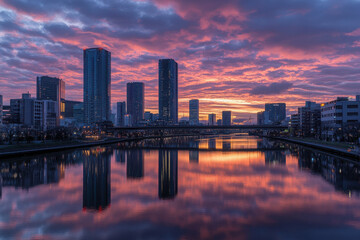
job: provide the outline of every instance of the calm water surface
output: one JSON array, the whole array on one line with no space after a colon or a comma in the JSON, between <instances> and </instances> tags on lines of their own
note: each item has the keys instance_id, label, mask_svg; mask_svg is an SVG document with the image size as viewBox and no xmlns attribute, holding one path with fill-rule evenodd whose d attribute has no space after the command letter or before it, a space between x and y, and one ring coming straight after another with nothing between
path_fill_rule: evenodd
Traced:
<instances>
[{"instance_id":1,"label":"calm water surface","mask_svg":"<svg viewBox=\"0 0 360 240\"><path fill-rule=\"evenodd\" d=\"M154 140L123 145L99 147L13 159L9 161L1 160L0 197L0 238L81 239L209 239L360 239L360 167L357 163L292 145L249 136L230 135L197 139L191 138Z\"/></svg>"}]
</instances>

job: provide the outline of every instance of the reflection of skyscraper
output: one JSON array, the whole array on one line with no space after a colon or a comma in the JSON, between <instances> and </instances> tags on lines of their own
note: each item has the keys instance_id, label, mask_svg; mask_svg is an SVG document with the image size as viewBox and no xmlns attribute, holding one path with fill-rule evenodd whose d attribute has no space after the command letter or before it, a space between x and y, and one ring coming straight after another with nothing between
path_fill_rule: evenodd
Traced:
<instances>
[{"instance_id":1,"label":"reflection of skyscraper","mask_svg":"<svg viewBox=\"0 0 360 240\"><path fill-rule=\"evenodd\" d=\"M125 162L125 151L123 150L115 150L115 161L118 163L124 164Z\"/></svg>"},{"instance_id":2,"label":"reflection of skyscraper","mask_svg":"<svg viewBox=\"0 0 360 240\"><path fill-rule=\"evenodd\" d=\"M0 199L2 199L2 180L1 171L0 174Z\"/></svg>"},{"instance_id":3,"label":"reflection of skyscraper","mask_svg":"<svg viewBox=\"0 0 360 240\"><path fill-rule=\"evenodd\" d=\"M189 161L194 163L198 163L199 161L199 151L189 151Z\"/></svg>"},{"instance_id":4,"label":"reflection of skyscraper","mask_svg":"<svg viewBox=\"0 0 360 240\"><path fill-rule=\"evenodd\" d=\"M175 150L159 150L159 198L164 199L169 199L173 198L177 195L178 189L178 152Z\"/></svg>"},{"instance_id":5,"label":"reflection of skyscraper","mask_svg":"<svg viewBox=\"0 0 360 240\"><path fill-rule=\"evenodd\" d=\"M265 151L265 164L268 165L286 165L286 154L282 151L278 151L272 150L274 151Z\"/></svg>"},{"instance_id":6,"label":"reflection of skyscraper","mask_svg":"<svg viewBox=\"0 0 360 240\"><path fill-rule=\"evenodd\" d=\"M142 178L144 175L144 161L143 150L128 150L127 153L127 178L138 179L138 178Z\"/></svg>"},{"instance_id":7,"label":"reflection of skyscraper","mask_svg":"<svg viewBox=\"0 0 360 240\"><path fill-rule=\"evenodd\" d=\"M110 155L105 152L100 152L104 149L100 148L84 154L83 171L83 210L96 210L100 211L106 209L110 204L111 199L110 176Z\"/></svg>"},{"instance_id":8,"label":"reflection of skyscraper","mask_svg":"<svg viewBox=\"0 0 360 240\"><path fill-rule=\"evenodd\" d=\"M231 148L231 137L223 137L222 140L222 149L225 150L230 150Z\"/></svg>"},{"instance_id":9,"label":"reflection of skyscraper","mask_svg":"<svg viewBox=\"0 0 360 240\"><path fill-rule=\"evenodd\" d=\"M208 149L216 149L216 139L209 139L208 142Z\"/></svg>"}]
</instances>

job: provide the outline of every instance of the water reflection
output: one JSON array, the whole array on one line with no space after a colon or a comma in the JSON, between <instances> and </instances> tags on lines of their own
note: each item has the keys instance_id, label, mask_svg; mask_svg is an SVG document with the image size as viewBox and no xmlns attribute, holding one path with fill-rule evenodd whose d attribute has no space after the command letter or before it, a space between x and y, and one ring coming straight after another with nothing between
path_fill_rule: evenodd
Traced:
<instances>
[{"instance_id":1,"label":"water reflection","mask_svg":"<svg viewBox=\"0 0 360 240\"><path fill-rule=\"evenodd\" d=\"M126 167L127 178L132 179L140 179L144 177L144 159L143 150L133 149L126 151L127 159L127 169Z\"/></svg>"},{"instance_id":2,"label":"water reflection","mask_svg":"<svg viewBox=\"0 0 360 240\"><path fill-rule=\"evenodd\" d=\"M189 152L189 161L192 163L199 163L199 151L191 150Z\"/></svg>"},{"instance_id":3,"label":"water reflection","mask_svg":"<svg viewBox=\"0 0 360 240\"><path fill-rule=\"evenodd\" d=\"M84 151L83 172L83 210L92 210L101 211L105 209L109 206L111 201L110 172L110 159L112 151L106 151L106 148L98 148L91 151Z\"/></svg>"},{"instance_id":4,"label":"water reflection","mask_svg":"<svg viewBox=\"0 0 360 240\"><path fill-rule=\"evenodd\" d=\"M320 230L329 234L329 239L339 237L349 239L349 233L360 233L360 171L359 164L282 142L232 136L231 139L220 137L193 139L191 143L173 139L163 140L163 149L143 150L137 143L132 147L120 145L48 154L0 162L0 238L57 238L64 233L68 234L64 238L99 239L108 236L113 239L151 238L160 239L174 238L178 239L223 238L239 239L246 238L258 239L283 234L279 239L312 239L323 239L316 233ZM225 142L230 143L231 151L220 151ZM165 147L178 145L192 148L178 150ZM252 150L232 151L236 148L248 147ZM138 179L130 182L126 179ZM177 191L180 184L181 191Z\"/></svg>"},{"instance_id":5,"label":"water reflection","mask_svg":"<svg viewBox=\"0 0 360 240\"><path fill-rule=\"evenodd\" d=\"M173 198L177 195L178 191L178 151L174 150L159 150L159 198L162 199L169 199Z\"/></svg>"},{"instance_id":6,"label":"water reflection","mask_svg":"<svg viewBox=\"0 0 360 240\"><path fill-rule=\"evenodd\" d=\"M216 149L216 139L212 138L208 140L208 149Z\"/></svg>"},{"instance_id":7,"label":"water reflection","mask_svg":"<svg viewBox=\"0 0 360 240\"><path fill-rule=\"evenodd\" d=\"M265 156L265 164L269 166L284 165L286 165L286 155L284 151L278 151L274 150L272 151L266 151L264 152Z\"/></svg>"},{"instance_id":8,"label":"water reflection","mask_svg":"<svg viewBox=\"0 0 360 240\"><path fill-rule=\"evenodd\" d=\"M118 163L125 164L126 158L125 152L124 150L120 150L116 149L117 150L113 150L115 151L115 156L117 164Z\"/></svg>"},{"instance_id":9,"label":"water reflection","mask_svg":"<svg viewBox=\"0 0 360 240\"><path fill-rule=\"evenodd\" d=\"M28 160L21 162L6 162L2 163L1 168L1 173L3 181L1 185L7 187L11 186L16 188L20 188L28 190L36 186L44 184L48 184L57 183L64 178L65 174L65 169L64 165L55 158L41 157L43 158L37 159Z\"/></svg>"},{"instance_id":10,"label":"water reflection","mask_svg":"<svg viewBox=\"0 0 360 240\"><path fill-rule=\"evenodd\" d=\"M300 148L294 153L298 156L298 163L299 169L304 170L310 170L312 173L320 175L328 182L334 185L335 189L343 192L351 197L353 195L360 196L360 167L357 163L345 160L339 159L333 156L325 155L319 152L315 152L308 149Z\"/></svg>"}]
</instances>

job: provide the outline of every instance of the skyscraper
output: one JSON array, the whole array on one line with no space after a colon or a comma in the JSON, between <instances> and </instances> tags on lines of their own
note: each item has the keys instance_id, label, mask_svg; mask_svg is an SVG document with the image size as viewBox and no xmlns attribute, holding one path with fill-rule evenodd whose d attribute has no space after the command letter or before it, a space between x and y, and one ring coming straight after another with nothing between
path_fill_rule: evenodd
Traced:
<instances>
[{"instance_id":1,"label":"skyscraper","mask_svg":"<svg viewBox=\"0 0 360 240\"><path fill-rule=\"evenodd\" d=\"M144 119L144 83L138 82L129 82L131 83L127 83L127 113L131 115L132 123L132 125L138 125L140 121Z\"/></svg>"},{"instance_id":2,"label":"skyscraper","mask_svg":"<svg viewBox=\"0 0 360 240\"><path fill-rule=\"evenodd\" d=\"M37 77L37 99L40 100L51 100L57 102L57 118L64 117L65 113L65 82L59 78L46 76L40 76L42 77Z\"/></svg>"},{"instance_id":3,"label":"skyscraper","mask_svg":"<svg viewBox=\"0 0 360 240\"><path fill-rule=\"evenodd\" d=\"M189 101L189 121L190 125L198 125L199 123L199 100L197 99L193 99Z\"/></svg>"},{"instance_id":4,"label":"skyscraper","mask_svg":"<svg viewBox=\"0 0 360 240\"><path fill-rule=\"evenodd\" d=\"M178 121L178 64L172 59L160 59L159 62L159 119L163 121L168 124L176 124Z\"/></svg>"},{"instance_id":5,"label":"skyscraper","mask_svg":"<svg viewBox=\"0 0 360 240\"><path fill-rule=\"evenodd\" d=\"M266 104L265 105L265 112L268 112L269 120L270 122L274 124L281 123L281 121L285 120L286 116L286 104L284 103L268 103Z\"/></svg>"},{"instance_id":6,"label":"skyscraper","mask_svg":"<svg viewBox=\"0 0 360 240\"><path fill-rule=\"evenodd\" d=\"M209 114L208 117L208 123L211 127L212 126L216 125L216 114Z\"/></svg>"},{"instance_id":7,"label":"skyscraper","mask_svg":"<svg viewBox=\"0 0 360 240\"><path fill-rule=\"evenodd\" d=\"M120 126L124 126L125 124L125 120L124 118L126 114L126 103L124 102L117 102L117 125Z\"/></svg>"},{"instance_id":8,"label":"skyscraper","mask_svg":"<svg viewBox=\"0 0 360 240\"><path fill-rule=\"evenodd\" d=\"M84 98L84 123L89 124L97 122L110 121L111 117L111 53L103 48L90 48L88 49L84 49L84 54L83 58L84 64L84 92L83 90Z\"/></svg>"},{"instance_id":9,"label":"skyscraper","mask_svg":"<svg viewBox=\"0 0 360 240\"><path fill-rule=\"evenodd\" d=\"M0 125L2 125L3 121L2 123L3 115L3 97L4 96L0 95Z\"/></svg>"},{"instance_id":10,"label":"skyscraper","mask_svg":"<svg viewBox=\"0 0 360 240\"><path fill-rule=\"evenodd\" d=\"M231 111L223 111L222 114L222 125L227 126L233 125L232 124L232 115Z\"/></svg>"}]
</instances>

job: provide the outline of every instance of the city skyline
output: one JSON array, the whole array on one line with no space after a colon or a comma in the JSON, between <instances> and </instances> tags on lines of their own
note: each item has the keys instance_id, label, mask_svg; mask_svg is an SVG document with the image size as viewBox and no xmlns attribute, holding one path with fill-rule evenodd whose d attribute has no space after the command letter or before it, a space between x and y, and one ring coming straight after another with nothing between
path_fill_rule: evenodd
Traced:
<instances>
[{"instance_id":1,"label":"city skyline","mask_svg":"<svg viewBox=\"0 0 360 240\"><path fill-rule=\"evenodd\" d=\"M112 109L115 110L115 103L124 100L126 82L137 81L144 81L146 96L145 111L157 112L157 60L163 58L174 58L179 64L179 116L187 115L188 101L193 98L199 99L205 105L200 114L200 120L207 120L207 114L214 112L218 115L224 110L231 108L236 119L246 119L262 109L265 102L286 102L291 114L306 101L325 102L331 100L333 96L353 96L357 94L359 74L359 16L360 2L347 0L345 4L338 4L333 1L304 1L300 3L279 1L270 5L257 1L246 3L231 0L223 2L214 1L198 2L156 0L139 2L125 1L118 3L111 1L104 5L90 4L64 3L1 1L0 6L2 13L1 18L3 35L1 41L2 60L0 67L4 70L0 85L6 106L11 98L18 98L25 89L35 95L36 85L33 80L36 76L47 75L62 78L67 84L68 100L82 100L82 49L92 47L104 47L113 54L112 83ZM123 9L130 9L131 17ZM97 14L88 14L96 9ZM107 24L102 25L104 18Z\"/></svg>"}]
</instances>

